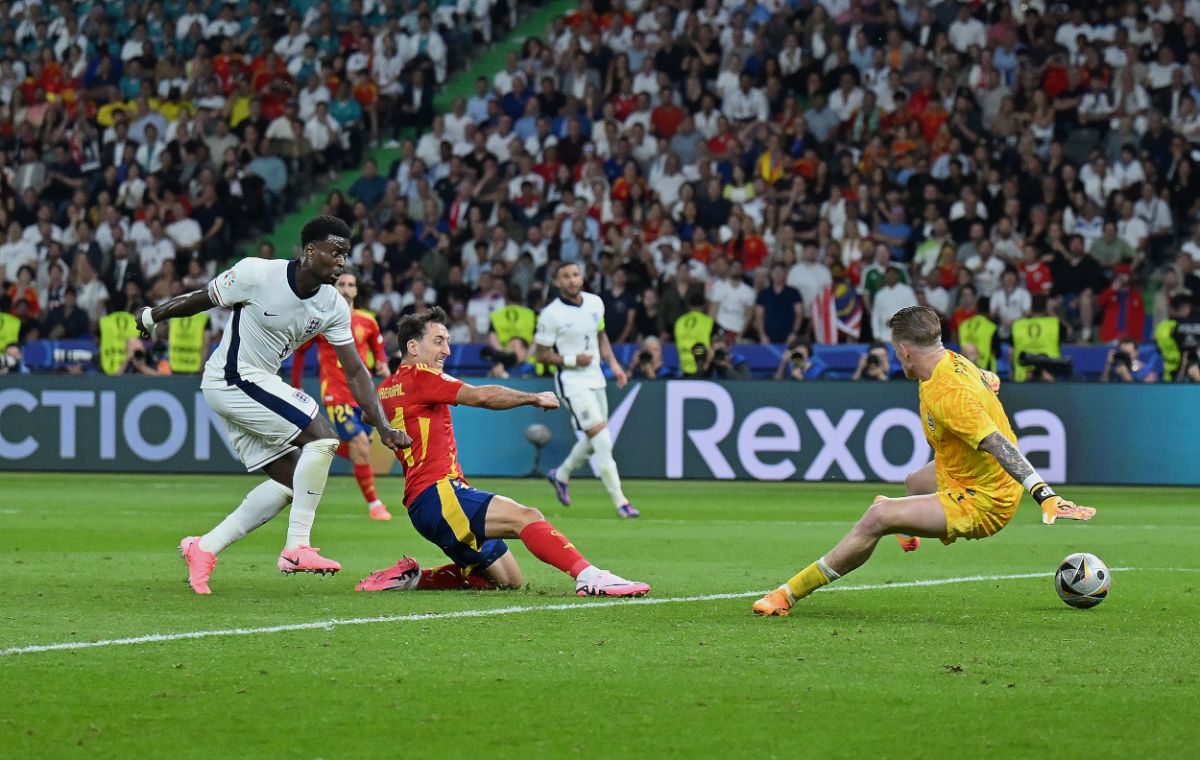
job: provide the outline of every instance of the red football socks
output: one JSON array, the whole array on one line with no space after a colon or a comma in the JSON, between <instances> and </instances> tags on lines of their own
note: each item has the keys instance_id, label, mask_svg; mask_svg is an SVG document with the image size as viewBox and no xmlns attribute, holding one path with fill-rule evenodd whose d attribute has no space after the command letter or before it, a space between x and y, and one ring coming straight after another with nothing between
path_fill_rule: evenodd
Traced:
<instances>
[{"instance_id":1,"label":"red football socks","mask_svg":"<svg viewBox=\"0 0 1200 760\"><path fill-rule=\"evenodd\" d=\"M532 554L540 560L557 568L574 578L591 564L577 551L572 543L546 520L539 520L528 525L520 532L519 537Z\"/></svg>"},{"instance_id":2,"label":"red football socks","mask_svg":"<svg viewBox=\"0 0 1200 760\"><path fill-rule=\"evenodd\" d=\"M346 459L350 459L349 451L349 447L348 442L342 440L339 444L336 450L336 454L341 457Z\"/></svg>"},{"instance_id":3,"label":"red football socks","mask_svg":"<svg viewBox=\"0 0 1200 760\"><path fill-rule=\"evenodd\" d=\"M368 503L376 502L377 498L375 487L373 470L369 464L355 464L353 469L355 477L364 496Z\"/></svg>"},{"instance_id":4,"label":"red football socks","mask_svg":"<svg viewBox=\"0 0 1200 760\"><path fill-rule=\"evenodd\" d=\"M493 584L485 577L481 575L464 575L459 567L451 563L435 568L422 570L420 579L417 586L417 590L454 590L469 589L486 590L494 588Z\"/></svg>"}]
</instances>

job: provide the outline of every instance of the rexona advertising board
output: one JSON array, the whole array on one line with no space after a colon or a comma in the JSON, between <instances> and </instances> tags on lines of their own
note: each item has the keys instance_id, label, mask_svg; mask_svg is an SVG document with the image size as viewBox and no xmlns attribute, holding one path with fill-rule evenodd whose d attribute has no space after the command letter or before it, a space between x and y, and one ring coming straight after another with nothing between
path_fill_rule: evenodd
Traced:
<instances>
[{"instance_id":1,"label":"rexona advertising board","mask_svg":"<svg viewBox=\"0 0 1200 760\"><path fill-rule=\"evenodd\" d=\"M915 382L861 383L718 382L673 380L631 383L622 391L609 384L610 426L616 443L615 454L624 477L832 481L898 481L931 458L917 410L917 387ZM197 378L24 377L0 379L0 470L57 470L151 472L239 472L244 471L199 390ZM1023 451L1050 482L1200 485L1200 386L1018 385L1009 383L1000 392ZM529 408L503 412L459 408L454 415L462 465L468 476L523 476L534 470L535 451L523 434L529 423L547 424L554 436L541 457L543 471L563 458L577 434L566 411L545 413ZM527 390L549 390L547 380L505 382Z\"/></svg>"}]
</instances>

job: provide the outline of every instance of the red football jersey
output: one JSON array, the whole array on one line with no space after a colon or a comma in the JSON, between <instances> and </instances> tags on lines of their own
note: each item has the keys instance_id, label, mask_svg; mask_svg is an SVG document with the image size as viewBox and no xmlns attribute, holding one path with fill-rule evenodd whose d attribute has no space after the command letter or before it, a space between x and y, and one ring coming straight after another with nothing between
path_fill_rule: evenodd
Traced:
<instances>
[{"instance_id":1,"label":"red football jersey","mask_svg":"<svg viewBox=\"0 0 1200 760\"><path fill-rule=\"evenodd\" d=\"M394 427L407 433L412 439L412 447L396 451L396 456L401 461L406 480L403 501L408 507L425 489L443 479L452 478L466 482L457 459L457 449L449 405L456 403L457 394L464 383L430 366L419 364L404 364L378 386L378 394L386 416Z\"/></svg>"},{"instance_id":2,"label":"red football jersey","mask_svg":"<svg viewBox=\"0 0 1200 760\"><path fill-rule=\"evenodd\" d=\"M326 405L357 404L349 389L342 366L333 347L321 334L312 340L298 348L293 357L292 382L293 387L300 387L306 352L315 344L318 350L319 370L322 402ZM357 350L364 363L368 364L369 358L373 353L376 365L387 362L383 338L377 323L368 312L353 310L351 321L351 328Z\"/></svg>"}]
</instances>

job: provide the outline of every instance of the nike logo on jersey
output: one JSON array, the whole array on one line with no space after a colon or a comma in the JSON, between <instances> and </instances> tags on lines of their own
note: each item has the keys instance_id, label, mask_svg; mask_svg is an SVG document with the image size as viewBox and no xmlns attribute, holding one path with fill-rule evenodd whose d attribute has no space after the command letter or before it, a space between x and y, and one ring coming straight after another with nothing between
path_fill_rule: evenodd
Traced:
<instances>
[{"instance_id":1,"label":"nike logo on jersey","mask_svg":"<svg viewBox=\"0 0 1200 760\"><path fill-rule=\"evenodd\" d=\"M264 316L269 317L277 317L282 315L277 314L273 314L267 311L264 311Z\"/></svg>"}]
</instances>

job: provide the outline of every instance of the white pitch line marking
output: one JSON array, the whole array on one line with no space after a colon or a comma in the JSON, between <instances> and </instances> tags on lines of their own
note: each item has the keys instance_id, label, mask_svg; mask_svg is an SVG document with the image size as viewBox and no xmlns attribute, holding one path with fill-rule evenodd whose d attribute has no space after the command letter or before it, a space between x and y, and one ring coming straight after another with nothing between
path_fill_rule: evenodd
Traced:
<instances>
[{"instance_id":1,"label":"white pitch line marking","mask_svg":"<svg viewBox=\"0 0 1200 760\"><path fill-rule=\"evenodd\" d=\"M0 649L0 656L133 645L215 637L238 636L313 630L331 630L341 626L498 616L543 611L576 611L619 606L626 607L748 598L764 595L766 591L738 592L683 597L649 598L503 607L498 608L330 620L252 628L237 628L150 635L85 642L66 642L43 645L32 645ZM822 592L866 591L950 585L975 582L1005 581L1052 577L1054 573L1039 572L1001 575L978 575L887 583L832 586L822 588ZM1194 568L1144 568L1164 572L1200 572ZM1137 570L1129 567L1110 568L1116 573Z\"/></svg>"}]
</instances>

